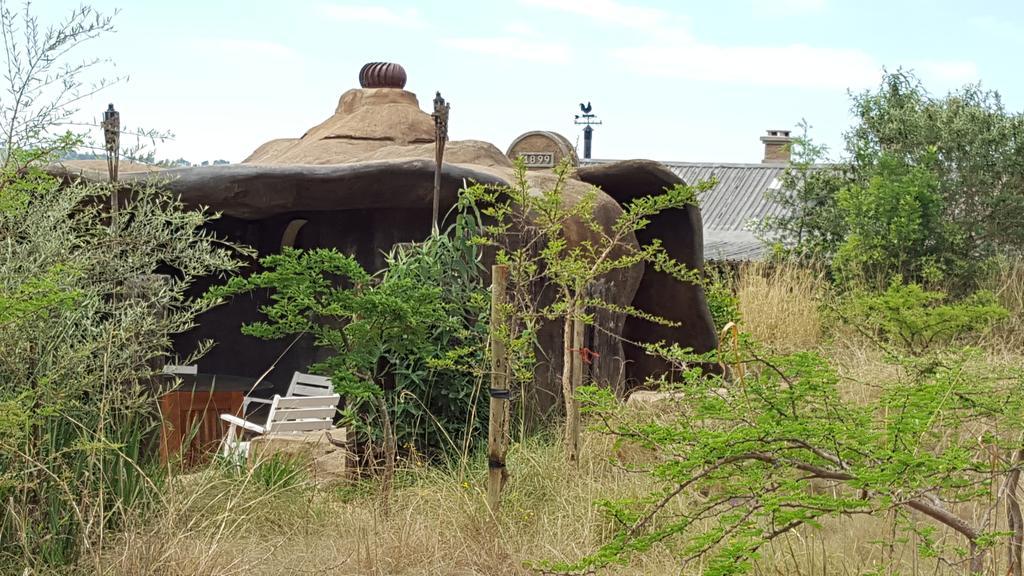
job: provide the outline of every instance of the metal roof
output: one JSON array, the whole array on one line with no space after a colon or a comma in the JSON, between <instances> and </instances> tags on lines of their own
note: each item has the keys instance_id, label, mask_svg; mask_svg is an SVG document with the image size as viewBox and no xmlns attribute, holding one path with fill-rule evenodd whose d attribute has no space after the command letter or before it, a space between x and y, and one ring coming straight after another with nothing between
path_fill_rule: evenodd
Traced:
<instances>
[{"instance_id":1,"label":"metal roof","mask_svg":"<svg viewBox=\"0 0 1024 576\"><path fill-rule=\"evenodd\" d=\"M706 260L725 261L754 261L764 259L770 252L769 246L755 236L753 232L745 231L726 231L710 229L704 229L703 237L704 256Z\"/></svg>"},{"instance_id":2,"label":"metal roof","mask_svg":"<svg viewBox=\"0 0 1024 576\"><path fill-rule=\"evenodd\" d=\"M785 163L740 164L735 163L678 162L660 162L677 175L689 186L715 177L717 185L698 196L704 228L704 244L705 258L712 260L757 260L763 258L769 250L751 231L751 224L762 220L768 216L779 216L785 214L782 208L765 197L765 191L779 189L780 178L786 167ZM584 162L603 163L610 160L585 160Z\"/></svg>"},{"instance_id":3,"label":"metal roof","mask_svg":"<svg viewBox=\"0 0 1024 576\"><path fill-rule=\"evenodd\" d=\"M689 185L713 178L717 179L717 184L699 197L705 230L739 231L750 230L751 222L759 222L767 216L777 216L783 213L781 207L766 198L765 191L778 189L780 185L779 178L787 166L780 163L750 164L702 163L662 162L665 166L678 175Z\"/></svg>"}]
</instances>

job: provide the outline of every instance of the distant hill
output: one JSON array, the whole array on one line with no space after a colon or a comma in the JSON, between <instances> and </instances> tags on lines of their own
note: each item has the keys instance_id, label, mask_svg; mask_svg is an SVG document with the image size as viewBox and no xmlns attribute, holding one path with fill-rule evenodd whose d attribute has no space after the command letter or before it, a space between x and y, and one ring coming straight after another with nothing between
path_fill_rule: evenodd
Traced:
<instances>
[{"instance_id":1,"label":"distant hill","mask_svg":"<svg viewBox=\"0 0 1024 576\"><path fill-rule=\"evenodd\" d=\"M182 158L174 160L167 159L157 160L151 156L143 158L139 158L133 159L137 162L168 168L177 167L185 167L219 165L226 165L231 163L227 160L219 159L212 161L205 160L198 163L194 163ZM60 160L105 160L106 156L92 151L81 152L77 151L70 151L63 156Z\"/></svg>"}]
</instances>

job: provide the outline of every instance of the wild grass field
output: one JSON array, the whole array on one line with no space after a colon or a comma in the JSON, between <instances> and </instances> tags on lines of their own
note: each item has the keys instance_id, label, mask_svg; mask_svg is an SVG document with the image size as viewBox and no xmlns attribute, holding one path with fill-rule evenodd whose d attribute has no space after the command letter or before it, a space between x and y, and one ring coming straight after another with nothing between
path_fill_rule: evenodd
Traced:
<instances>
[{"instance_id":1,"label":"wild grass field","mask_svg":"<svg viewBox=\"0 0 1024 576\"><path fill-rule=\"evenodd\" d=\"M570 561L589 553L611 536L615 527L594 505L596 499L639 497L656 488L649 476L625 470L620 463L645 459L643 451L616 451L609 437L590 431L584 434L579 467L567 464L559 438L540 436L512 445L507 462L511 476L504 493L500 517L491 517L485 503L485 463L482 456L440 467L404 464L387 514L383 514L376 486L369 480L333 486L317 486L296 468L265 466L246 472L230 472L219 466L169 480L158 512L132 524L84 562L87 568L115 575L273 574L336 574L481 575L538 573L537 560ZM828 319L828 291L822 275L802 268L753 265L742 268L735 283L745 330L769 346L784 350L819 350L840 370L842 395L866 402L876 394L875 381L896 376L899 369L854 331L838 327ZM846 575L873 574L928 575L962 573L962 569L928 557L915 540L897 534L893 518L856 516L825 519L819 527L804 527L767 545L754 565L754 574ZM990 331L985 340L986 360L994 366L1024 366L1020 327L1024 319L1024 267L1007 265L992 275L990 285L1012 317ZM684 565L668 546L657 546L628 565L606 569L609 574L700 574L704 567L699 561ZM1005 559L1000 551L990 556L986 574L1005 574ZM957 513L974 518L993 512L988 505L957 509ZM957 541L951 530L940 530L937 539ZM996 513L997 523L1004 523L1002 512Z\"/></svg>"}]
</instances>

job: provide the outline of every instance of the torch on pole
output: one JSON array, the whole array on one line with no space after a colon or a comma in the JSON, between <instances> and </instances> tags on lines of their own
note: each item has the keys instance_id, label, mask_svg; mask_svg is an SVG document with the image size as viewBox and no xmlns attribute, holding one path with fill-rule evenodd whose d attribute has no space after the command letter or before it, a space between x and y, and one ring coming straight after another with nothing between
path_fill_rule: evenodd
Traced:
<instances>
[{"instance_id":1,"label":"torch on pole","mask_svg":"<svg viewBox=\"0 0 1024 576\"><path fill-rule=\"evenodd\" d=\"M119 112L115 110L114 105L111 103L103 114L102 128L104 133L104 140L109 179L111 183L111 225L114 226L114 217L118 210L118 195L116 183L118 179L120 124Z\"/></svg>"},{"instance_id":2,"label":"torch on pole","mask_svg":"<svg viewBox=\"0 0 1024 576\"><path fill-rule=\"evenodd\" d=\"M432 215L432 234L436 236L439 232L439 202L444 149L448 136L448 122L450 106L438 91L434 100L434 110L433 117L435 125L435 166Z\"/></svg>"}]
</instances>

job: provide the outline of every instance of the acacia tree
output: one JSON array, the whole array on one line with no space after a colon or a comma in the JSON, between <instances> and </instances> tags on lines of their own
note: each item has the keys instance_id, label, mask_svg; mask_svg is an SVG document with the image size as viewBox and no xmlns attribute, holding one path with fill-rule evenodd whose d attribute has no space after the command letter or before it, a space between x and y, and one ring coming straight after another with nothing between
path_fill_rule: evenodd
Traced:
<instances>
[{"instance_id":1,"label":"acacia tree","mask_svg":"<svg viewBox=\"0 0 1024 576\"><path fill-rule=\"evenodd\" d=\"M596 188L575 198L565 189L571 166L564 162L554 170L555 178L551 186L538 192L531 189L524 164L518 162L513 185L501 187L474 186L463 192L463 202L480 203L482 213L491 219L482 240L497 249L497 262L509 265L511 300L506 318L510 318L513 355L522 355L512 364L519 367L520 377L533 378L532 336L542 320L562 322L563 340L561 385L566 417L564 437L567 458L574 463L579 458L580 414L575 391L582 379L584 352L574 336L578 324L594 322L596 309L631 315L668 325L673 323L629 306L617 305L595 294L592 288L603 278L639 265L646 265L681 282L699 284L702 280L698 272L673 259L658 240L638 246L634 244L636 232L644 229L652 218L667 210L684 208L695 203L697 193L714 185L712 181L693 186L677 185L656 194L634 198L624 205L621 213L610 223L600 223L595 216ZM574 221L585 227L590 236L574 240L567 238L566 228ZM550 303L542 305L537 295L544 285L555 288Z\"/></svg>"},{"instance_id":2,"label":"acacia tree","mask_svg":"<svg viewBox=\"0 0 1024 576\"><path fill-rule=\"evenodd\" d=\"M309 334L327 357L310 367L312 371L330 376L336 390L345 397L345 421L360 433L368 447L383 452L382 491L386 508L399 448L435 457L443 452L468 451L484 413L476 408L480 398L481 369L486 345L488 303L478 248L471 240L479 231L476 213L460 213L449 229L417 244L396 247L387 258L388 267L377 274L368 273L355 258L332 249L288 250L260 259L263 271L237 277L209 291L213 301L258 290L269 290L269 301L259 308L265 319L241 326L244 334L267 339Z\"/></svg>"},{"instance_id":3,"label":"acacia tree","mask_svg":"<svg viewBox=\"0 0 1024 576\"><path fill-rule=\"evenodd\" d=\"M996 545L1006 545L1010 574L1021 575L1021 542L1024 535L1017 491L1024 453L1024 381L1018 371L992 369L979 353L954 343L1005 313L990 294L979 294L967 302L949 304L943 295L912 285L893 284L883 295L860 296L845 312L852 317L869 310L874 323L860 328L879 342L902 370L899 378L876 383L878 397L865 403L846 399L838 372L816 353L772 354L747 341L739 350L699 358L675 346L649 346L649 351L675 361L687 376L670 408L654 416L625 409L603 390L587 389L586 404L601 431L615 436L620 444L639 445L655 456L654 462L624 463L629 470L650 475L660 487L645 498L597 502L619 528L607 544L577 563L548 566L558 571L582 570L625 561L662 543L678 553L683 564L701 559L705 574L718 576L751 572L763 546L803 526L814 528L827 517L896 516L898 528L914 536L923 553L974 574L996 561L987 553ZM744 365L735 381L701 373L692 363L702 360ZM947 527L967 544L961 546L944 541L936 527ZM962 515L963 503L977 504L984 512L974 517ZM1006 506L1007 524L996 522L996 502Z\"/></svg>"}]
</instances>

